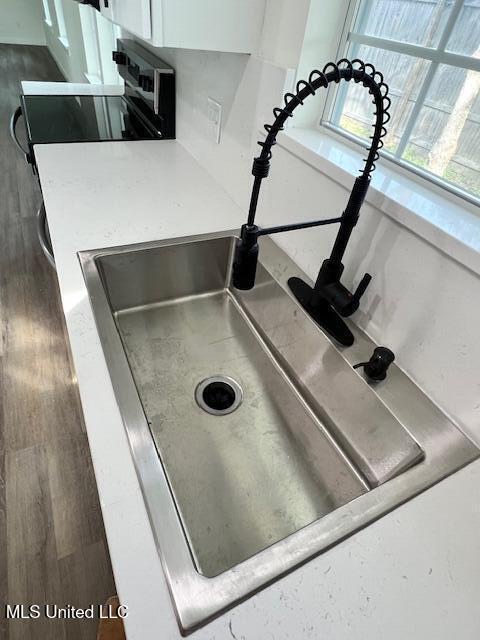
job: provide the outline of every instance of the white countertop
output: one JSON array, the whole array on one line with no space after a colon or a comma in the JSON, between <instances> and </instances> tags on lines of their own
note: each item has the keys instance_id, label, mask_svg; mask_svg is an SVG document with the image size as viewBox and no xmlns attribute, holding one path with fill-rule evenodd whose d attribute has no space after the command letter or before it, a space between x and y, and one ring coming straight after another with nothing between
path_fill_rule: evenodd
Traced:
<instances>
[{"instance_id":1,"label":"white countertop","mask_svg":"<svg viewBox=\"0 0 480 640\"><path fill-rule=\"evenodd\" d=\"M125 622L128 640L173 640L181 638L156 548L91 310L76 253L83 250L239 227L246 217L223 190L176 141L149 141L37 146L35 150L57 266L60 287L116 583L120 598L130 613ZM341 640L427 640L477 640L480 636L480 532L480 460L459 472L256 595L189 636L194 640L300 640L304 639Z\"/></svg>"},{"instance_id":2,"label":"white countertop","mask_svg":"<svg viewBox=\"0 0 480 640\"><path fill-rule=\"evenodd\" d=\"M24 95L78 95L95 96L93 95L108 96L123 95L125 91L124 84L109 85L105 84L73 83L60 81L56 82L32 81L21 81L22 89Z\"/></svg>"}]
</instances>

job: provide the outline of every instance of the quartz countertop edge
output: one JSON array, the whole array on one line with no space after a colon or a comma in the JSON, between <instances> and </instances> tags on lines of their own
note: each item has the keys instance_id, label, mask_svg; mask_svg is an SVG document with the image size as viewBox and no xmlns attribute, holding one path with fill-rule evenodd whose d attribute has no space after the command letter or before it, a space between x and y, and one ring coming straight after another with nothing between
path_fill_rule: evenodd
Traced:
<instances>
[{"instance_id":1,"label":"quartz countertop edge","mask_svg":"<svg viewBox=\"0 0 480 640\"><path fill-rule=\"evenodd\" d=\"M117 589L122 603L130 609L125 624L128 640L173 640L181 638L122 422L99 339L77 255L78 251L237 228L244 222L245 213L177 140L37 145L35 152L57 267L58 280ZM243 602L187 637L197 640L301 640L305 639L340 640L364 638L371 640L397 639L476 640L480 635L480 616L477 599L480 583L480 465L479 460Z\"/></svg>"}]
</instances>

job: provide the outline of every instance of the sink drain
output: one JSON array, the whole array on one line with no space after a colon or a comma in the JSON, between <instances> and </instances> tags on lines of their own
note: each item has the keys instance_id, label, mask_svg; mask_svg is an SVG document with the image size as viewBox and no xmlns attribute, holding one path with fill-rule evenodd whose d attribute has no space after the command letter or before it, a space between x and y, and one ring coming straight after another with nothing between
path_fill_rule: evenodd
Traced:
<instances>
[{"instance_id":1,"label":"sink drain","mask_svg":"<svg viewBox=\"0 0 480 640\"><path fill-rule=\"evenodd\" d=\"M213 415L226 415L231 413L237 409L241 403L243 398L243 391L239 384L233 379L226 376L218 375L207 378L198 384L195 391L195 398L198 405L205 411Z\"/></svg>"}]
</instances>

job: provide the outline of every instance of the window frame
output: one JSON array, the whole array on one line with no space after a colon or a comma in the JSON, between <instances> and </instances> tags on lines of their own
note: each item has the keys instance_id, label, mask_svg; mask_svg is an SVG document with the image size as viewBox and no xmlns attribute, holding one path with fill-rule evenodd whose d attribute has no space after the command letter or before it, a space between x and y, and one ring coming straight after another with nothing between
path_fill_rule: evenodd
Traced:
<instances>
[{"instance_id":1,"label":"window frame","mask_svg":"<svg viewBox=\"0 0 480 640\"><path fill-rule=\"evenodd\" d=\"M416 175L477 206L480 206L480 198L401 157L406 147L421 110L424 105L433 80L440 63L456 67L480 72L480 59L447 51L446 47L464 4L464 0L455 0L438 43L435 48L401 42L375 36L365 35L354 31L363 0L349 0L337 53L337 59L345 57L351 43L361 44L415 57L428 60L429 64L424 80L398 145L394 153L384 150L380 151L381 157L398 166L411 172ZM343 106L338 94L346 87L342 85L331 85L328 90L326 99L318 126L365 148L366 141L335 124L335 117Z\"/></svg>"},{"instance_id":2,"label":"window frame","mask_svg":"<svg viewBox=\"0 0 480 640\"><path fill-rule=\"evenodd\" d=\"M54 26L53 25L50 8L49 4L49 0L42 0L43 9L44 13L44 22L50 27Z\"/></svg>"},{"instance_id":3,"label":"window frame","mask_svg":"<svg viewBox=\"0 0 480 640\"><path fill-rule=\"evenodd\" d=\"M67 50L69 47L69 42L68 35L65 18L63 5L61 0L54 0L54 6L55 10L57 27L58 31L58 39Z\"/></svg>"}]
</instances>

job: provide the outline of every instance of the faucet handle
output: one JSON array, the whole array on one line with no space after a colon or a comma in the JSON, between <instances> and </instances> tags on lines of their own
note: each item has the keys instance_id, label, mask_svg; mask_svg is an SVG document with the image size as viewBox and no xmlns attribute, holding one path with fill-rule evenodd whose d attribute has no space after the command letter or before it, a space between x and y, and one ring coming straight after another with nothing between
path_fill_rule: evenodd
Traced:
<instances>
[{"instance_id":1,"label":"faucet handle","mask_svg":"<svg viewBox=\"0 0 480 640\"><path fill-rule=\"evenodd\" d=\"M355 291L352 295L350 301L342 310L341 315L347 317L351 315L358 309L361 298L365 292L372 278L370 274L366 273L361 280L357 287Z\"/></svg>"},{"instance_id":2,"label":"faucet handle","mask_svg":"<svg viewBox=\"0 0 480 640\"><path fill-rule=\"evenodd\" d=\"M343 317L347 317L351 315L358 309L361 298L373 277L369 273L365 274L353 294L341 283L341 277L344 269L343 264L328 258L323 262L313 290L312 301L314 306L320 303L322 299L327 301L335 310L339 314Z\"/></svg>"},{"instance_id":3,"label":"faucet handle","mask_svg":"<svg viewBox=\"0 0 480 640\"><path fill-rule=\"evenodd\" d=\"M334 283L334 288L342 294L341 297L337 295L335 299L331 300L331 303L338 312L343 318L347 318L353 314L357 310L360 305L360 300L369 284L372 277L369 273L366 273L360 281L354 293L350 293L350 291L339 282ZM329 288L333 286L331 284Z\"/></svg>"}]
</instances>

